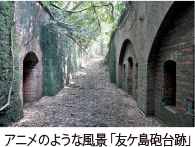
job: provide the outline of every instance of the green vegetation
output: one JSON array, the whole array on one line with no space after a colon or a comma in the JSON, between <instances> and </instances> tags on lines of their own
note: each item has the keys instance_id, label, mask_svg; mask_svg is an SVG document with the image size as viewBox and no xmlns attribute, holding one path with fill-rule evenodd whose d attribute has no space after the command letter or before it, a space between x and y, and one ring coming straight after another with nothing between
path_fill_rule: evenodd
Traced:
<instances>
[{"instance_id":1,"label":"green vegetation","mask_svg":"<svg viewBox=\"0 0 195 147\"><path fill-rule=\"evenodd\" d=\"M82 48L88 52L88 53L105 55L108 51L108 44L111 34L115 27L118 19L121 14L121 11L125 8L125 1L118 2L120 1L44 1L44 6L48 8L48 10L53 17L53 19L49 20L45 25L51 25L56 24L58 31L64 33L73 39Z\"/></svg>"}]
</instances>

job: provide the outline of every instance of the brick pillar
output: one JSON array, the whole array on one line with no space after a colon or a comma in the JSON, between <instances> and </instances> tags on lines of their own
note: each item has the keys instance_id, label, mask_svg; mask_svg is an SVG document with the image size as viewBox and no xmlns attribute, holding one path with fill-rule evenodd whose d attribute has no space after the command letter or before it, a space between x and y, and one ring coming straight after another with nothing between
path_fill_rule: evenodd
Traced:
<instances>
[{"instance_id":1,"label":"brick pillar","mask_svg":"<svg viewBox=\"0 0 195 147\"><path fill-rule=\"evenodd\" d=\"M118 83L117 84L119 88L122 88L122 65L118 65Z\"/></svg>"},{"instance_id":2,"label":"brick pillar","mask_svg":"<svg viewBox=\"0 0 195 147\"><path fill-rule=\"evenodd\" d=\"M145 114L148 115L154 115L154 95L155 79L155 65L153 61L148 61L147 66L147 93L146 106L146 110Z\"/></svg>"}]
</instances>

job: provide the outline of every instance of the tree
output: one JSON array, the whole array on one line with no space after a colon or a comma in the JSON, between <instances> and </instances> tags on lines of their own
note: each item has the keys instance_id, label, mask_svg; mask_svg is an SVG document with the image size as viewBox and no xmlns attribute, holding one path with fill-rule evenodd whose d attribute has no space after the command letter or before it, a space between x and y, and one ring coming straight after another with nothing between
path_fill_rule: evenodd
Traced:
<instances>
[{"instance_id":1,"label":"tree","mask_svg":"<svg viewBox=\"0 0 195 147\"><path fill-rule=\"evenodd\" d=\"M48 10L52 17L53 18L46 23L49 24L56 24L58 30L64 33L74 40L79 46L85 50L95 41L98 39L101 43L105 42L105 38L110 38L109 37L114 29L121 12L125 6L125 2L124 1L120 2L105 1L45 1L41 3L45 4L44 5Z\"/></svg>"}]
</instances>

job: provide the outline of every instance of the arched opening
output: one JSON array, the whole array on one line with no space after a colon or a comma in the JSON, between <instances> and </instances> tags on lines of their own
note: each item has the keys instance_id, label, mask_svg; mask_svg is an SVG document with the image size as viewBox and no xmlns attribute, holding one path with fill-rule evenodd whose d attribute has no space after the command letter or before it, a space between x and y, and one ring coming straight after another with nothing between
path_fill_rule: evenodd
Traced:
<instances>
[{"instance_id":1,"label":"arched opening","mask_svg":"<svg viewBox=\"0 0 195 147\"><path fill-rule=\"evenodd\" d=\"M152 45L149 56L147 64L147 98L145 102L146 104L145 110L143 110L146 115L153 115L154 113L154 105L159 107L160 107L159 104L153 104L160 100L160 104L164 98L164 90L165 92L164 82L162 76L164 76L164 61L159 61L162 60L173 60L173 58L176 62L177 55L176 51L172 47L177 45L181 40L178 39L183 37L177 35L177 31L180 32L179 29L185 30L184 28L180 28L182 25L179 27L177 23L181 23L183 17L185 17L185 13L181 11L183 11L191 5L191 2L174 2L173 4L167 13L163 21L160 26ZM169 36L174 36L174 38L177 38L177 41L171 41L170 43L175 44L166 49L166 47L170 45L167 43L171 37ZM165 44L162 44L164 40ZM164 47L164 52L162 51L163 49ZM184 32L182 35L185 34Z\"/></svg>"},{"instance_id":2,"label":"arched opening","mask_svg":"<svg viewBox=\"0 0 195 147\"><path fill-rule=\"evenodd\" d=\"M136 53L134 49L133 44L129 41L131 40L126 39L123 43L122 47L120 51L118 66L118 74L117 83L118 87L123 89L126 92L131 95L137 102L138 92L136 89L136 67L135 63L137 63Z\"/></svg>"},{"instance_id":3,"label":"arched opening","mask_svg":"<svg viewBox=\"0 0 195 147\"><path fill-rule=\"evenodd\" d=\"M171 60L169 60L164 63L164 86L165 84L164 93L165 91L164 97L164 101L163 99L164 105L168 105L175 106L176 104L176 62Z\"/></svg>"},{"instance_id":4,"label":"arched opening","mask_svg":"<svg viewBox=\"0 0 195 147\"><path fill-rule=\"evenodd\" d=\"M117 84L119 88L122 88L123 78L123 74L122 76L123 69L122 64L123 66L124 55L126 50L126 46L127 48L128 44L132 44L131 43L128 39L126 40L125 40L122 46L119 58L118 71L118 77Z\"/></svg>"},{"instance_id":5,"label":"arched opening","mask_svg":"<svg viewBox=\"0 0 195 147\"><path fill-rule=\"evenodd\" d=\"M191 82L192 73L190 67L193 63L193 52L191 52L193 49L193 42L194 36L193 32L194 2L174 2L164 18L153 42L150 52L147 64L147 98L143 102L144 106L142 111L147 115L154 115L162 121L169 126L184 126L185 123L187 127L188 126L193 126L191 114L189 115L193 107L192 105L193 97L192 87L186 85L192 85ZM182 44L184 41L184 45ZM184 114L185 116L181 116Z\"/></svg>"},{"instance_id":6,"label":"arched opening","mask_svg":"<svg viewBox=\"0 0 195 147\"><path fill-rule=\"evenodd\" d=\"M37 100L37 79L38 81L37 76L38 72L37 71L37 66L39 61L35 53L33 52L29 52L25 57L23 61L23 101L24 103L28 102L32 102Z\"/></svg>"},{"instance_id":7,"label":"arched opening","mask_svg":"<svg viewBox=\"0 0 195 147\"><path fill-rule=\"evenodd\" d=\"M132 95L133 81L133 61L132 57L129 57L128 60L128 75L127 80L128 88L128 92L131 96Z\"/></svg>"}]
</instances>

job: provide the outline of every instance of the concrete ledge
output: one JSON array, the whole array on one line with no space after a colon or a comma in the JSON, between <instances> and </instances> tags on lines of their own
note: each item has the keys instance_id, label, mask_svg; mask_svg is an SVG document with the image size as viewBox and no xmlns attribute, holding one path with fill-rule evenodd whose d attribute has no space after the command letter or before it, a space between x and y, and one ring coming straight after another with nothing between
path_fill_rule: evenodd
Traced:
<instances>
[{"instance_id":1,"label":"concrete ledge","mask_svg":"<svg viewBox=\"0 0 195 147\"><path fill-rule=\"evenodd\" d=\"M169 127L167 125L162 122L162 121L153 115L146 115L141 111L143 110L141 110L137 107L136 107L139 112L145 117L155 117L155 120L156 118L158 122L159 121L163 126L164 127Z\"/></svg>"},{"instance_id":2,"label":"concrete ledge","mask_svg":"<svg viewBox=\"0 0 195 147\"><path fill-rule=\"evenodd\" d=\"M146 116L143 112L142 110L141 110L137 107L136 106L137 109L142 115L146 117Z\"/></svg>"},{"instance_id":3,"label":"concrete ledge","mask_svg":"<svg viewBox=\"0 0 195 147\"><path fill-rule=\"evenodd\" d=\"M176 114L175 109L171 106L165 106L165 108L175 114Z\"/></svg>"}]
</instances>

